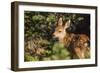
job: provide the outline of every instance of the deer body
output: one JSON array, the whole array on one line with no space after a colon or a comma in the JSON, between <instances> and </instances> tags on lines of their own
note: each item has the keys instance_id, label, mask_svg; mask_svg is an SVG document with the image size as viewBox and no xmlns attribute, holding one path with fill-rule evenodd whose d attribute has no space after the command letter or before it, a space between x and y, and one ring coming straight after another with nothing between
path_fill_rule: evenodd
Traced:
<instances>
[{"instance_id":1,"label":"deer body","mask_svg":"<svg viewBox=\"0 0 100 73\"><path fill-rule=\"evenodd\" d=\"M89 39L87 35L83 34L77 34L71 33L66 31L66 29L70 27L70 22L72 21L68 20L65 24L64 26L63 23L63 19L60 17L58 20L58 21L57 25L53 34L55 38L58 38L58 41L64 44L66 48L67 46L67 48L70 47L70 48L73 52L71 53L75 53L74 56L75 54L78 58L83 59L84 59L87 52L89 52L90 49L87 42L89 41Z\"/></svg>"}]
</instances>

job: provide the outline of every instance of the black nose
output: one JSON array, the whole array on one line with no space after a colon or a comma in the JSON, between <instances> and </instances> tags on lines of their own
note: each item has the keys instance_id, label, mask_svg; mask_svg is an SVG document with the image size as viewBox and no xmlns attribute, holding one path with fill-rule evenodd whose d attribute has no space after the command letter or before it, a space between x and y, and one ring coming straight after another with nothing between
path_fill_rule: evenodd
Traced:
<instances>
[{"instance_id":1,"label":"black nose","mask_svg":"<svg viewBox=\"0 0 100 73\"><path fill-rule=\"evenodd\" d=\"M55 42L59 41L57 37L53 37L53 41Z\"/></svg>"}]
</instances>

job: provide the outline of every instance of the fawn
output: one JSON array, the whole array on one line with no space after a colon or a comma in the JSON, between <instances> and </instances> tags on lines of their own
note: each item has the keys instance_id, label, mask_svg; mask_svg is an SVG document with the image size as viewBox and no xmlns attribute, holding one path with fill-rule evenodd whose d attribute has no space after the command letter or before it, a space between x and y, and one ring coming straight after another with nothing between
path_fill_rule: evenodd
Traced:
<instances>
[{"instance_id":1,"label":"fawn","mask_svg":"<svg viewBox=\"0 0 100 73\"><path fill-rule=\"evenodd\" d=\"M89 43L89 37L87 35L83 34L76 34L71 32L67 32L66 28L67 30L70 26L71 22L71 20L66 21L64 24L63 19L64 18L60 17L57 22L57 26L55 28L55 32L54 30L53 36L58 39L58 41L64 44L67 49L68 47L70 51L73 55L72 56L73 59L73 56L77 56L77 58L81 59L85 59L87 54L90 55L90 49L88 41Z\"/></svg>"}]
</instances>

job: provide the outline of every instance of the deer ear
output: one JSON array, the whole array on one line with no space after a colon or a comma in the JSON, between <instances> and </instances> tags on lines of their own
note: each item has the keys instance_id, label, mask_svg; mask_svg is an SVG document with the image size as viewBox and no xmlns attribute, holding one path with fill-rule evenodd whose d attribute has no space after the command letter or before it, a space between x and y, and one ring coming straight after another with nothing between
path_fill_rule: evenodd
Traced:
<instances>
[{"instance_id":1,"label":"deer ear","mask_svg":"<svg viewBox=\"0 0 100 73\"><path fill-rule=\"evenodd\" d=\"M65 24L65 28L64 26L65 29L69 27L70 27L71 20L68 20Z\"/></svg>"},{"instance_id":2,"label":"deer ear","mask_svg":"<svg viewBox=\"0 0 100 73\"><path fill-rule=\"evenodd\" d=\"M61 16L58 20L58 25L62 25L61 26L63 25L63 18Z\"/></svg>"}]
</instances>

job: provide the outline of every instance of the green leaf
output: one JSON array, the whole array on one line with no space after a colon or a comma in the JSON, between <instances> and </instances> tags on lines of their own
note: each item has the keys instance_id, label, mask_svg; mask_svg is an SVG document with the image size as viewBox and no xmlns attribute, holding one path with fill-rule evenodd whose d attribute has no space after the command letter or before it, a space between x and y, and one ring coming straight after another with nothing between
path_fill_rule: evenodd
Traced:
<instances>
[{"instance_id":1,"label":"green leaf","mask_svg":"<svg viewBox=\"0 0 100 73\"><path fill-rule=\"evenodd\" d=\"M38 57L34 57L30 55L25 55L25 61L38 61Z\"/></svg>"}]
</instances>

